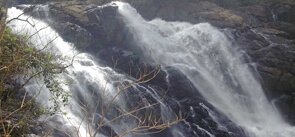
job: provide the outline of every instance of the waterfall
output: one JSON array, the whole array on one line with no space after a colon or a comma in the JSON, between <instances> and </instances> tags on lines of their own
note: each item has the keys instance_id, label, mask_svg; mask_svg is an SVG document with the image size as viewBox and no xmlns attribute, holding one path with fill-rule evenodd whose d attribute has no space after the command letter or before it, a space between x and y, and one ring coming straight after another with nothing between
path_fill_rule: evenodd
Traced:
<instances>
[{"instance_id":1,"label":"waterfall","mask_svg":"<svg viewBox=\"0 0 295 137\"><path fill-rule=\"evenodd\" d=\"M128 133L128 131L140 126L138 121L139 117L134 114L129 112L139 108L146 108L140 110L138 116L148 116L145 112L145 110L161 117L163 123L175 120L175 115L167 104L155 91L152 87L148 87L140 84L134 83L134 79L130 78L126 75L118 73L111 68L102 65L98 63L98 59L86 53L82 53L75 49L73 44L65 42L56 31L52 29L49 25L40 20L35 19L30 16L24 15L22 11L12 7L8 11L8 20L18 17L22 20L15 20L8 24L14 33L24 35L30 36L30 42L38 49L52 54L61 56L68 64L74 59L71 66L67 68L65 72L55 78L60 82L64 92L70 93L71 95L68 105L60 108L67 114L58 114L51 116L44 116L43 120L48 124L53 132L53 136L90 137L96 137L121 135L130 136L149 136L147 135ZM37 78L30 82L30 84L26 86L26 90L33 96L37 94L36 101L44 107L49 107L53 104L50 99L52 95L41 80ZM108 111L103 107L109 106ZM104 120L103 126L99 123ZM121 91L117 88L123 88ZM117 117L123 114L125 114L121 117ZM145 121L144 124L151 121Z\"/></svg>"},{"instance_id":2,"label":"waterfall","mask_svg":"<svg viewBox=\"0 0 295 137\"><path fill-rule=\"evenodd\" d=\"M207 100L220 111L230 118L234 122L244 128L248 131L249 136L266 137L290 137L295 136L295 130L283 120L279 113L273 107L267 99L260 83L255 77L256 73L251 71L250 66L244 62L239 51L237 46L230 41L224 33L220 30L207 23L193 24L182 22L170 22L160 19L156 19L149 21L145 20L135 9L128 4L120 2L115 2L119 7L119 11L127 27L133 41L132 48L139 49L139 52L143 54L146 59L153 63L159 64L165 67L170 66L178 69L186 75L192 82L202 95Z\"/></svg>"},{"instance_id":3,"label":"waterfall","mask_svg":"<svg viewBox=\"0 0 295 137\"><path fill-rule=\"evenodd\" d=\"M130 47L140 53L150 63L154 63L166 67L174 68L182 72L193 84L205 99L232 121L246 130L249 137L295 137L295 128L286 123L267 99L261 86L250 66L245 63L238 47L220 30L207 23L193 24L182 22L170 22L160 19L147 21L132 7L128 3L113 2L119 6L118 10L126 26ZM73 63L64 72L56 77L65 92L70 93L69 104L60 108L65 114L46 115L41 117L39 121L44 121L52 131L52 136L91 137L99 137L121 135L129 137L160 136L186 137L186 129L178 125L170 127L167 134L154 135L140 134L126 132L141 126L140 122L144 121L149 122L150 119L140 120L139 118L152 115L160 118L163 123L178 119L167 101L163 100L161 96L153 86L136 83L134 78L129 77L101 64L97 58L87 53L83 53L75 49L75 45L64 41L59 34L46 23L26 15L22 15L20 20L14 20L7 25L17 34L32 36L29 40L35 48L61 57L66 64ZM35 78L25 87L31 96L36 96L36 100L42 107L49 107L53 105L51 92L44 85L42 79ZM218 124L223 124L216 113L204 104L200 104ZM8 13L8 20L24 13L16 8L9 8ZM211 131L197 124L193 123L195 127L207 136L215 136ZM50 17L48 6L41 6L44 16ZM138 116L127 113L140 107L145 108L137 113ZM190 106L194 118L198 117L192 105ZM108 113L104 112L106 106L109 106ZM184 122L190 128L190 123ZM198 132L193 131L196 136Z\"/></svg>"}]
</instances>

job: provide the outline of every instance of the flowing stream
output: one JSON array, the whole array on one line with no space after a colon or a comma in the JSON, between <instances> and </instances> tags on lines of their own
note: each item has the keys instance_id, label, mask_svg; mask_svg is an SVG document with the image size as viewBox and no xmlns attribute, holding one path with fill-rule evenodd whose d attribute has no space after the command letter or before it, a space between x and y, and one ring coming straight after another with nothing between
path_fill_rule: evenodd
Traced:
<instances>
[{"instance_id":1,"label":"flowing stream","mask_svg":"<svg viewBox=\"0 0 295 137\"><path fill-rule=\"evenodd\" d=\"M132 48L137 49L149 62L159 64L165 67L170 66L176 68L186 75L188 78L200 92L204 98L236 124L244 128L249 136L266 137L295 137L295 129L286 123L280 115L267 99L259 82L255 77L256 73L252 71L248 64L244 63L237 46L233 44L223 32L207 23L193 24L182 22L168 22L160 19L156 19L149 21L145 20L135 9L128 4L120 2L114 2L119 6L118 10L121 15L132 38ZM141 106L148 108L156 102L160 107L150 107L151 110L156 109L155 115L159 115L163 119L168 121L175 119L175 115L167 103L156 93L156 89L139 84L132 84L135 80L124 74L118 73L111 68L101 65L98 59L86 53L81 53L70 43L65 42L48 24L23 14L20 18L28 21L15 20L8 24L13 30L14 33L25 35L33 35L31 41L36 48L61 56L69 63L74 59L71 66L63 73L56 78L60 83L65 92L69 92L71 95L68 105L60 108L68 114L60 114L52 116L47 116L43 118L56 133L53 135L58 137L63 135L85 137L95 136L99 137L111 134L130 136L153 136L151 135L139 135L126 132L139 126L137 119L132 115L120 118L114 121L113 119L138 107L137 104L144 102ZM49 107L53 105L50 99L51 94L42 81L35 79L25 88L33 95L39 94L36 100L45 107ZM24 12L15 8L9 8L8 13L9 19L17 17ZM173 127L174 133L177 129L178 134L172 134L174 137L185 136L179 128ZM103 113L104 111L102 106L107 106L112 103L107 113ZM129 88L123 88L123 94L120 89L125 86ZM152 101L146 98L151 98L155 101ZM209 136L213 136L207 130Z\"/></svg>"},{"instance_id":2,"label":"flowing stream","mask_svg":"<svg viewBox=\"0 0 295 137\"><path fill-rule=\"evenodd\" d=\"M133 48L137 48L152 62L166 66L172 66L180 70L188 77L203 96L218 109L229 117L233 121L237 124L243 127L249 132L249 136L270 137L288 137L295 136L295 130L287 124L276 110L267 99L259 82L255 77L256 73L252 72L249 66L243 62L241 55L238 51L236 46L230 41L224 33L211 25L207 23L193 24L182 22L168 22L160 19L156 19L149 21L145 20L133 7L126 3L116 2L119 6L119 11L122 16L128 30L131 33L134 44Z\"/></svg>"}]
</instances>

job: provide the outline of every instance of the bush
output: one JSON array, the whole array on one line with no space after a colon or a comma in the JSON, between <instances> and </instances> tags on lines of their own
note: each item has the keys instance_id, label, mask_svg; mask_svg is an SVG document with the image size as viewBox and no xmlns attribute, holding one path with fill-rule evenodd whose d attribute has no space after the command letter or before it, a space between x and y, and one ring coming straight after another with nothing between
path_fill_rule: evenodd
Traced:
<instances>
[{"instance_id":1,"label":"bush","mask_svg":"<svg viewBox=\"0 0 295 137\"><path fill-rule=\"evenodd\" d=\"M35 78L42 78L45 82L46 85L51 92L54 98L53 100L62 99L66 103L68 96L67 94L63 92L58 83L55 79L55 74L61 73L66 67L61 64L56 62L56 60L61 58L59 56L55 56L51 54L43 52L29 45L32 45L27 41L28 37L24 36L20 36L13 34L11 29L6 28L3 33L0 40L0 124L3 125L0 129L0 136L19 136L25 134L29 132L29 125L36 124L38 117L42 114L49 113L53 114L58 112L59 105L61 105L58 101L54 101L54 107L49 109L45 110L36 104L32 98L26 97L26 91L22 89L29 83L29 81ZM20 79L24 82L19 83Z\"/></svg>"}]
</instances>

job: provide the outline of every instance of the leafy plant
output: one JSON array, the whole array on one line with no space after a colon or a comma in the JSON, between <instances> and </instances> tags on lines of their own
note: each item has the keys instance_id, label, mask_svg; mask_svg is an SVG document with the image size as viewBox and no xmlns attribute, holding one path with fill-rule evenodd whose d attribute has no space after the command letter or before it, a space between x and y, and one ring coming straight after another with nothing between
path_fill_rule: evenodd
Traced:
<instances>
[{"instance_id":1,"label":"leafy plant","mask_svg":"<svg viewBox=\"0 0 295 137\"><path fill-rule=\"evenodd\" d=\"M68 67L60 63L56 60L62 60L61 57L44 52L33 47L31 43L27 40L27 36L24 36L13 34L11 29L7 28L3 32L0 41L0 113L0 124L2 125L0 129L0 134L6 137L13 136L21 136L29 131L29 125L34 124L40 115L49 113L52 114L60 112L59 107L61 105L66 105L68 100L69 94L63 91L59 83L55 78L56 74L61 74L66 67ZM49 109L45 109L37 105L32 98L27 97L27 91L22 89L33 79L41 79L45 81L45 85L50 91L52 95L52 99L55 106ZM58 100L62 100L62 102L56 101Z\"/></svg>"}]
</instances>

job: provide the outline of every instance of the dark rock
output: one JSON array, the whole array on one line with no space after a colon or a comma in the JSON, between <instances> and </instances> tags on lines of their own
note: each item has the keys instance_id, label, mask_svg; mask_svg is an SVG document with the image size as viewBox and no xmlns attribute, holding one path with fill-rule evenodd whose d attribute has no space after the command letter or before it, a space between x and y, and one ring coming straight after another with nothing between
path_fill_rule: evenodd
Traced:
<instances>
[{"instance_id":1,"label":"dark rock","mask_svg":"<svg viewBox=\"0 0 295 137\"><path fill-rule=\"evenodd\" d=\"M113 136L118 136L115 131L111 130L113 129L107 126L104 126L99 129L100 133L105 135L108 136L112 137Z\"/></svg>"},{"instance_id":2,"label":"dark rock","mask_svg":"<svg viewBox=\"0 0 295 137\"><path fill-rule=\"evenodd\" d=\"M49 6L45 8L39 8L43 6L36 6L32 13L34 17L42 19L48 23L67 41L73 43L81 50L85 50L90 51L94 53L98 51L101 47L111 45L115 45L122 42L123 38L121 34L116 32L122 32L121 22L117 18L117 6L112 4L101 6L93 5L89 5L85 2L57 2L49 4Z\"/></svg>"},{"instance_id":3,"label":"dark rock","mask_svg":"<svg viewBox=\"0 0 295 137\"><path fill-rule=\"evenodd\" d=\"M203 98L198 91L188 79L186 76L176 69L172 67L166 67L159 71L154 78L149 81L145 82L142 86L151 86L156 89L159 94L164 97L163 101L165 101L177 115L180 111L185 117L186 115L185 122L178 123L176 126L184 131L188 137L193 136L209 136L208 132L209 133L218 136L232 137L233 136L246 136L242 129L238 127L233 123L225 116L219 112L211 105L206 101ZM109 48L101 49L98 56L105 61L108 65L120 70L134 77L138 77L139 72L149 72L156 69L156 66L145 64L143 66L144 61L139 58L139 56L130 51L124 50L117 47ZM127 99L136 100L142 100L138 97L143 97L147 100L151 101L154 99L147 94L141 95L135 94L131 90L126 93L128 94ZM220 117L220 122L232 132L230 134L226 131L219 129L218 126L217 121L213 120L207 109L210 109L211 113L213 112ZM158 136L168 136L170 133L170 131L165 131L158 134ZM129 104L132 105L137 106L140 104ZM144 66L145 70L139 69ZM142 102L140 101L133 101L136 102ZM160 108L156 109L154 110L159 110ZM155 100L152 102L157 102ZM142 94L146 92L140 93ZM130 94L134 94L131 96Z\"/></svg>"},{"instance_id":4,"label":"dark rock","mask_svg":"<svg viewBox=\"0 0 295 137\"><path fill-rule=\"evenodd\" d=\"M35 126L35 124L32 128L31 126L31 132L34 134L39 135L43 134L44 129L43 128L43 127L39 125L40 126Z\"/></svg>"},{"instance_id":5,"label":"dark rock","mask_svg":"<svg viewBox=\"0 0 295 137\"><path fill-rule=\"evenodd\" d=\"M277 17L277 19L278 21L289 22L294 24L295 22L295 6L294 8L295 4L293 3L277 3L279 4L274 4L272 8L274 9L273 12Z\"/></svg>"},{"instance_id":6,"label":"dark rock","mask_svg":"<svg viewBox=\"0 0 295 137\"><path fill-rule=\"evenodd\" d=\"M125 0L135 7L142 16L149 20L158 17L168 21L185 21L193 23L209 22L216 26L223 27L235 27L243 25L243 18L235 14L233 11L225 9L211 2L199 0L194 1L190 0L181 1L177 0L160 0L162 1L143 0L139 1L135 0ZM180 9L186 9L184 10L178 10Z\"/></svg>"},{"instance_id":7,"label":"dark rock","mask_svg":"<svg viewBox=\"0 0 295 137\"><path fill-rule=\"evenodd\" d=\"M285 95L277 96L277 98L272 101L274 104L275 105L282 111L280 112L285 112L283 113L282 114L285 118L289 119L289 122L293 124L295 124L294 115L291 114L295 111L294 109L295 101L295 95L294 93L290 95Z\"/></svg>"}]
</instances>

